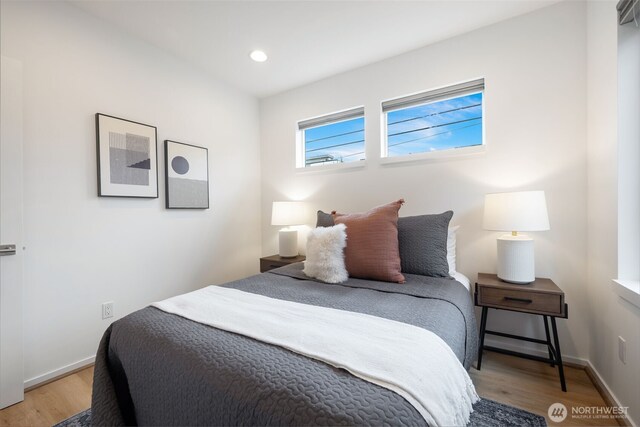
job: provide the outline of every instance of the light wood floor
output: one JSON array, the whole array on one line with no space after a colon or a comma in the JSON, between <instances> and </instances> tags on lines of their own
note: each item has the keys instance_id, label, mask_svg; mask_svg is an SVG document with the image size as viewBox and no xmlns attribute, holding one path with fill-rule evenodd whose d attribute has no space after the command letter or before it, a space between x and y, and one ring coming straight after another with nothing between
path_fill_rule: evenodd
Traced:
<instances>
[{"instance_id":1,"label":"light wood floor","mask_svg":"<svg viewBox=\"0 0 640 427\"><path fill-rule=\"evenodd\" d=\"M482 371L472 368L470 374L480 396L527 410L547 417L547 409L552 403L559 402L564 404L570 412L572 406L606 406L604 401L588 377L585 371L581 369L565 367L568 393L561 392L556 370L546 364L488 352L484 354ZM26 393L24 401L0 411L0 426L50 426L90 407L93 368L91 367ZM570 415L563 423L555 423L546 418L549 426L556 426L618 425L614 420L604 420L572 419Z\"/></svg>"},{"instance_id":2,"label":"light wood floor","mask_svg":"<svg viewBox=\"0 0 640 427\"><path fill-rule=\"evenodd\" d=\"M43 426L51 426L69 417L90 407L93 378L93 366L25 393L25 401L0 410L0 426L32 426L36 427Z\"/></svg>"},{"instance_id":3,"label":"light wood floor","mask_svg":"<svg viewBox=\"0 0 640 427\"><path fill-rule=\"evenodd\" d=\"M567 393L561 391L557 368L552 368L547 364L486 351L483 356L481 372L472 367L470 374L478 393L482 397L513 406L544 416L549 426L618 426L617 421L612 419L574 419L571 415L572 407L587 406L594 406L603 407L607 405L588 376L585 370L564 366L567 388ZM557 402L564 404L568 408L569 415L562 423L555 423L548 418L547 413L549 406Z\"/></svg>"}]
</instances>

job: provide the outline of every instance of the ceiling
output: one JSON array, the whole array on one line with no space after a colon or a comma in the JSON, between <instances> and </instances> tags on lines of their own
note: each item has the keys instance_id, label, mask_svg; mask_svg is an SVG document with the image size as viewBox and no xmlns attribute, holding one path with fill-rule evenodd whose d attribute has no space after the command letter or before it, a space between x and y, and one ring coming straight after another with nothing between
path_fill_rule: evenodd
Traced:
<instances>
[{"instance_id":1,"label":"ceiling","mask_svg":"<svg viewBox=\"0 0 640 427\"><path fill-rule=\"evenodd\" d=\"M345 71L374 62L503 20L553 4L558 0L386 1L200 1L181 0L165 1L76 1L70 2L91 14L103 19L152 44L183 59L216 77L252 95L265 97ZM254 48L263 50L270 56L267 62L255 63L247 56Z\"/></svg>"}]
</instances>

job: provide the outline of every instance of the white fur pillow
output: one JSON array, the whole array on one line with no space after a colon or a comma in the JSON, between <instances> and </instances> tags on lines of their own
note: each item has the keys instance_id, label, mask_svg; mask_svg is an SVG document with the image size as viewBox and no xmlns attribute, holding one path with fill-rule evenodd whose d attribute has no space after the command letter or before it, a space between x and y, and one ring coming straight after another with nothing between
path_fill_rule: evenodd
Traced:
<instances>
[{"instance_id":1,"label":"white fur pillow","mask_svg":"<svg viewBox=\"0 0 640 427\"><path fill-rule=\"evenodd\" d=\"M307 276L329 283L340 283L346 281L348 277L348 273L346 269L343 250L346 245L346 226L343 224L339 224L332 227L319 227L310 231L307 237L306 259L303 271Z\"/></svg>"}]
</instances>

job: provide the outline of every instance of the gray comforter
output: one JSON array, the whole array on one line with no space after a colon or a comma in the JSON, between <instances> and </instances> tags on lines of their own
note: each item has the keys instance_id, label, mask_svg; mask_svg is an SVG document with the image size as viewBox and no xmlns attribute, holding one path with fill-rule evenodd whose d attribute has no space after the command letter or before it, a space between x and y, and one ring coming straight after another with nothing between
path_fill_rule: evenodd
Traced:
<instances>
[{"instance_id":1,"label":"gray comforter","mask_svg":"<svg viewBox=\"0 0 640 427\"><path fill-rule=\"evenodd\" d=\"M96 358L92 402L92 424L100 425L424 425L424 420L413 406L396 393L358 378L347 372L276 346L191 321L148 306L113 323L103 335ZM310 280L301 272L302 264L292 265L230 283L223 286L280 299L370 314L407 323L430 330L447 342L467 370L476 355L477 335L473 306L468 289L454 280L413 275L406 275L407 282L402 285L350 278L345 284L331 285Z\"/></svg>"}]
</instances>

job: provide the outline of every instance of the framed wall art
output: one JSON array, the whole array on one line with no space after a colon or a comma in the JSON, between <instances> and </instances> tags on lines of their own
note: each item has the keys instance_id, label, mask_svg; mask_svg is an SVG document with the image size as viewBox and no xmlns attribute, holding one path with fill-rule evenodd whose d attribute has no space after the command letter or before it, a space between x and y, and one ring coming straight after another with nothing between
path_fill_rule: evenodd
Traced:
<instances>
[{"instance_id":1,"label":"framed wall art","mask_svg":"<svg viewBox=\"0 0 640 427\"><path fill-rule=\"evenodd\" d=\"M173 141L165 140L166 209L209 209L208 150L206 148Z\"/></svg>"},{"instance_id":2,"label":"framed wall art","mask_svg":"<svg viewBox=\"0 0 640 427\"><path fill-rule=\"evenodd\" d=\"M98 195L102 197L123 197L158 198L157 136L157 131L156 127L99 113L96 113L96 124L98 187Z\"/></svg>"}]
</instances>

